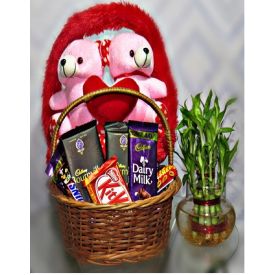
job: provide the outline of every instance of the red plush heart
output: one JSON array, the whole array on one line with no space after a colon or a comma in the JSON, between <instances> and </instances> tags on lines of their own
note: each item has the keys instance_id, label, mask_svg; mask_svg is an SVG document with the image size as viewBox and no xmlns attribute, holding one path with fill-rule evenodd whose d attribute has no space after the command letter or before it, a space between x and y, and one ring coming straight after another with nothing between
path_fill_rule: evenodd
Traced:
<instances>
[{"instance_id":1,"label":"red plush heart","mask_svg":"<svg viewBox=\"0 0 275 275\"><path fill-rule=\"evenodd\" d=\"M113 94L109 95L106 95L93 99L86 104L90 112L100 123L104 123L107 121L122 121L128 116L135 106L138 98L132 96L119 94ZM94 91L108 87L99 77L95 76L91 76L85 81L83 88L83 93L86 94L90 93ZM134 90L139 91L139 87L133 79L129 78L125 78L111 87L121 87L128 88Z\"/></svg>"}]
</instances>

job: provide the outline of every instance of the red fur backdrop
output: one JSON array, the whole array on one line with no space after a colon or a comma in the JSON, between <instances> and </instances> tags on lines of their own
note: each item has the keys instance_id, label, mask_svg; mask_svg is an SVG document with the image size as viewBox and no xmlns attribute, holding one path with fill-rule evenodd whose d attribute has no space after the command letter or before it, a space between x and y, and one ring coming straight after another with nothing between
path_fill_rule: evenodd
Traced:
<instances>
[{"instance_id":1,"label":"red fur backdrop","mask_svg":"<svg viewBox=\"0 0 275 275\"><path fill-rule=\"evenodd\" d=\"M162 38L157 26L151 17L137 6L129 3L112 3L108 4L99 4L81 12L79 12L70 17L55 41L47 62L43 87L42 120L44 132L48 147L47 158L49 158L50 139L49 126L52 111L49 106L49 100L52 94L60 90L62 85L58 82L57 68L59 59L66 46L75 39L81 39L84 35L89 36L94 34L98 34L107 29L118 30L122 28L127 28L145 37L149 42L152 47L154 54L154 70L152 76L165 82L167 87L168 96L161 100L166 106L168 110L168 119L174 142L175 140L175 130L177 123L177 91L170 69L169 63Z\"/></svg>"}]
</instances>

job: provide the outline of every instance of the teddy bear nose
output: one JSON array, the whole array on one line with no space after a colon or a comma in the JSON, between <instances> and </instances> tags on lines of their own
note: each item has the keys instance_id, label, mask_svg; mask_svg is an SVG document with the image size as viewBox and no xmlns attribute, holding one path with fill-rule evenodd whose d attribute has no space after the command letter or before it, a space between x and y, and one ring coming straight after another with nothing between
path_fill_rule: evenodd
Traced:
<instances>
[{"instance_id":1,"label":"teddy bear nose","mask_svg":"<svg viewBox=\"0 0 275 275\"><path fill-rule=\"evenodd\" d=\"M149 53L149 49L147 48L143 48L143 52L144 50L145 54L148 54Z\"/></svg>"},{"instance_id":2,"label":"teddy bear nose","mask_svg":"<svg viewBox=\"0 0 275 275\"><path fill-rule=\"evenodd\" d=\"M61 65L64 66L66 63L66 59L62 59L61 61Z\"/></svg>"}]
</instances>

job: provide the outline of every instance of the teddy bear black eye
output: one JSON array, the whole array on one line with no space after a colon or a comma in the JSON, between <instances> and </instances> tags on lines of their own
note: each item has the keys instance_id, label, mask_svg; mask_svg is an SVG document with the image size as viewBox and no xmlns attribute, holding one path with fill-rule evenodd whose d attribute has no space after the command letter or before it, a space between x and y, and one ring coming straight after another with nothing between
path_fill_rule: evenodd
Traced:
<instances>
[{"instance_id":1,"label":"teddy bear black eye","mask_svg":"<svg viewBox=\"0 0 275 275\"><path fill-rule=\"evenodd\" d=\"M134 57L134 51L132 50L131 49L129 53L131 57Z\"/></svg>"},{"instance_id":2,"label":"teddy bear black eye","mask_svg":"<svg viewBox=\"0 0 275 275\"><path fill-rule=\"evenodd\" d=\"M83 62L83 58L82 57L78 57L77 62L78 64L82 64Z\"/></svg>"}]
</instances>

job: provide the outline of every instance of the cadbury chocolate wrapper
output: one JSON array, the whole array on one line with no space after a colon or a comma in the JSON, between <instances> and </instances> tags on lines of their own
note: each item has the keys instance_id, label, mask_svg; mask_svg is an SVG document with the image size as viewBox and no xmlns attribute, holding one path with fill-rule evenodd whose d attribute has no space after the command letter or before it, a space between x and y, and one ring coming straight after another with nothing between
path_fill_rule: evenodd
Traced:
<instances>
[{"instance_id":1,"label":"cadbury chocolate wrapper","mask_svg":"<svg viewBox=\"0 0 275 275\"><path fill-rule=\"evenodd\" d=\"M157 192L158 194L165 190L178 174L177 171L176 167L173 165L169 165L160 169L157 173L157 177L158 181L157 186Z\"/></svg>"},{"instance_id":2,"label":"cadbury chocolate wrapper","mask_svg":"<svg viewBox=\"0 0 275 275\"><path fill-rule=\"evenodd\" d=\"M63 182L62 177L61 179L62 171L64 171L65 165L64 156L64 152L60 143L59 143L46 168L45 172L48 176L52 178L52 182L57 185L57 187L61 190L63 194L68 196L69 195L68 190Z\"/></svg>"},{"instance_id":3,"label":"cadbury chocolate wrapper","mask_svg":"<svg viewBox=\"0 0 275 275\"><path fill-rule=\"evenodd\" d=\"M145 122L129 121L128 125L129 129L129 184L128 184L131 197L133 201L140 199L144 199L157 194L157 150L158 128L158 124Z\"/></svg>"},{"instance_id":4,"label":"cadbury chocolate wrapper","mask_svg":"<svg viewBox=\"0 0 275 275\"><path fill-rule=\"evenodd\" d=\"M54 171L55 171L57 166L64 162L63 160L62 151L62 147L60 143L59 143L56 148L56 149L49 162L45 170L45 173L50 177L52 177L54 175Z\"/></svg>"},{"instance_id":5,"label":"cadbury chocolate wrapper","mask_svg":"<svg viewBox=\"0 0 275 275\"><path fill-rule=\"evenodd\" d=\"M52 182L57 185L58 188L62 191L64 195L71 196L76 200L80 201L84 201L83 197L82 196L72 178L67 165L65 158L65 154L63 149L60 143L59 143L45 171L47 175L52 177Z\"/></svg>"},{"instance_id":6,"label":"cadbury chocolate wrapper","mask_svg":"<svg viewBox=\"0 0 275 275\"><path fill-rule=\"evenodd\" d=\"M128 128L127 123L123 122L107 122L105 125L106 146L107 158L108 160L111 156L116 155L118 159L118 166L123 177L126 183L128 183Z\"/></svg>"},{"instance_id":7,"label":"cadbury chocolate wrapper","mask_svg":"<svg viewBox=\"0 0 275 275\"><path fill-rule=\"evenodd\" d=\"M60 139L64 147L65 153L69 168L72 178L83 197L85 201L91 201L88 192L84 186L83 188L82 182L103 163L103 156L98 136L96 125L96 120L90 122L76 128L62 135Z\"/></svg>"},{"instance_id":8,"label":"cadbury chocolate wrapper","mask_svg":"<svg viewBox=\"0 0 275 275\"><path fill-rule=\"evenodd\" d=\"M113 156L107 161L97 170L84 180L83 184L87 189L91 197L93 202L99 204L113 204L118 203L131 202L131 198L128 192L126 184L123 178L117 165L117 157Z\"/></svg>"}]
</instances>

